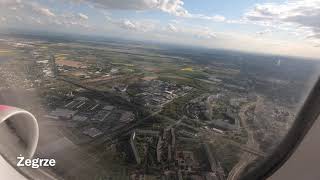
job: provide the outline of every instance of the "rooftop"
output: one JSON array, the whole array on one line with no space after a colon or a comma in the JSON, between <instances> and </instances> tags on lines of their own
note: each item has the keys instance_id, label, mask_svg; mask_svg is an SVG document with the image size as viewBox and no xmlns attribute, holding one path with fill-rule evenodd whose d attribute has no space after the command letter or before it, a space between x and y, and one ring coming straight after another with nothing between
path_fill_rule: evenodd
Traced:
<instances>
[{"instance_id":1,"label":"rooftop","mask_svg":"<svg viewBox=\"0 0 320 180\"><path fill-rule=\"evenodd\" d=\"M78 111L74 111L66 109L57 108L57 109L51 112L50 115L53 116L65 118L72 118L77 112Z\"/></svg>"},{"instance_id":2,"label":"rooftop","mask_svg":"<svg viewBox=\"0 0 320 180\"><path fill-rule=\"evenodd\" d=\"M110 105L107 105L103 107L103 109L108 111L112 111L115 107Z\"/></svg>"},{"instance_id":3,"label":"rooftop","mask_svg":"<svg viewBox=\"0 0 320 180\"><path fill-rule=\"evenodd\" d=\"M87 135L93 138L103 134L103 132L102 132L98 129L93 127L88 129L87 129L83 131L83 134Z\"/></svg>"}]
</instances>

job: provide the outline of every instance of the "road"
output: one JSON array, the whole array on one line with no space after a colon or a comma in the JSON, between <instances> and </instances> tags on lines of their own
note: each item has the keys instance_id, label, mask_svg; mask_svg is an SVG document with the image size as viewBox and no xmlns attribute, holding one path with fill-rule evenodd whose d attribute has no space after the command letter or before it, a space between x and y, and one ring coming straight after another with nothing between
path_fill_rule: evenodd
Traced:
<instances>
[{"instance_id":1,"label":"road","mask_svg":"<svg viewBox=\"0 0 320 180\"><path fill-rule=\"evenodd\" d=\"M246 113L249 109L250 108L254 106L259 106L260 102L261 104L263 100L261 97L257 96L257 98L258 98L256 102L249 103L242 107L240 110L239 114L241 123L243 127L244 127L248 134L248 139L246 145L248 147L252 149L255 149L259 151L259 147L254 138L254 134L252 130L249 127L247 121L247 117ZM230 172L228 176L227 180L235 180L239 179L240 176L243 171L256 157L257 156L253 154L248 152L244 152L241 156L239 161L233 168Z\"/></svg>"}]
</instances>

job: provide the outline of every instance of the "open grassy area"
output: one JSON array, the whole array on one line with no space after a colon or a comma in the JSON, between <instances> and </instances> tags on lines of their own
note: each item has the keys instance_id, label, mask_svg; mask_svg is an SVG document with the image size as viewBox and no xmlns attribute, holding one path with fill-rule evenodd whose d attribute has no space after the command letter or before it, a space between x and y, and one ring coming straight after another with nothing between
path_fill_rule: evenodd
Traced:
<instances>
[{"instance_id":1,"label":"open grassy area","mask_svg":"<svg viewBox=\"0 0 320 180\"><path fill-rule=\"evenodd\" d=\"M214 143L210 143L210 145L212 152L219 162L220 162L226 173L227 174L229 173L234 166L239 160L240 154L241 153L238 147L230 143L224 139L220 139L218 137Z\"/></svg>"},{"instance_id":2,"label":"open grassy area","mask_svg":"<svg viewBox=\"0 0 320 180\"><path fill-rule=\"evenodd\" d=\"M190 71L190 72L194 71L192 67L189 67L181 69L183 71Z\"/></svg>"},{"instance_id":3,"label":"open grassy area","mask_svg":"<svg viewBox=\"0 0 320 180\"><path fill-rule=\"evenodd\" d=\"M185 96L181 97L178 98L174 100L165 106L162 112L161 111L161 115L167 116L177 120L178 118L179 120L184 113L184 108L187 103L191 100L197 97L202 94L202 91L194 91Z\"/></svg>"},{"instance_id":4,"label":"open grassy area","mask_svg":"<svg viewBox=\"0 0 320 180\"><path fill-rule=\"evenodd\" d=\"M0 57L3 56L11 56L17 54L13 51L8 49L0 49Z\"/></svg>"}]
</instances>

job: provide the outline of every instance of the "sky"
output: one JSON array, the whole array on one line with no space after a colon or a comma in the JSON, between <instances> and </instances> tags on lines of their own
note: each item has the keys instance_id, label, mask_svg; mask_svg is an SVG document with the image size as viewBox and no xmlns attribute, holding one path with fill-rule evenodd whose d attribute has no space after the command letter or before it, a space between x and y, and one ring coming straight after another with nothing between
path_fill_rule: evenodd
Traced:
<instances>
[{"instance_id":1,"label":"sky","mask_svg":"<svg viewBox=\"0 0 320 180\"><path fill-rule=\"evenodd\" d=\"M10 28L15 28L21 30L33 30L62 33L70 33L132 39L178 44L245 51L250 52L319 58L320 54L320 0L201 0L0 0L0 31Z\"/></svg>"}]
</instances>

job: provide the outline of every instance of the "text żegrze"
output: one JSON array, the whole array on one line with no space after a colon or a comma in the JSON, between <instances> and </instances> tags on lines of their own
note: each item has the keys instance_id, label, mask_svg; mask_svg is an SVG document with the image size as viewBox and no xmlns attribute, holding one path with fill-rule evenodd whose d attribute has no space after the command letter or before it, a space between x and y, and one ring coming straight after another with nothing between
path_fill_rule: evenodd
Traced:
<instances>
[{"instance_id":1,"label":"text \u017cegrze","mask_svg":"<svg viewBox=\"0 0 320 180\"><path fill-rule=\"evenodd\" d=\"M18 163L17 161L17 166L20 167L29 167L33 168L46 167L52 167L56 165L56 163L55 159L43 159L39 158L29 159L24 157L20 155L20 156L17 157Z\"/></svg>"}]
</instances>

